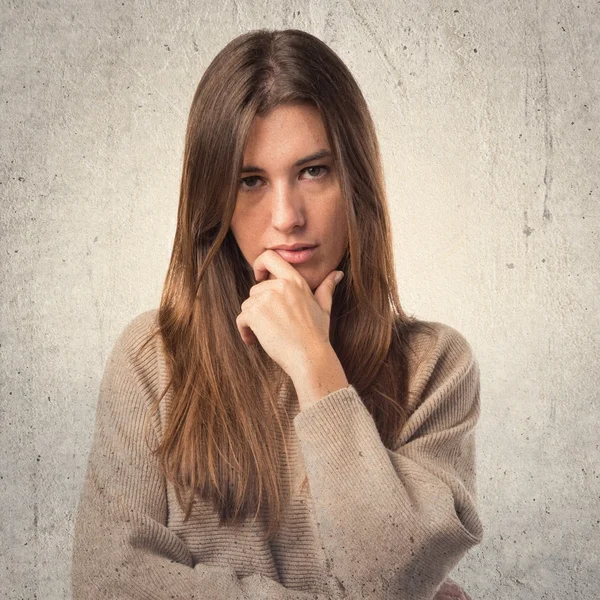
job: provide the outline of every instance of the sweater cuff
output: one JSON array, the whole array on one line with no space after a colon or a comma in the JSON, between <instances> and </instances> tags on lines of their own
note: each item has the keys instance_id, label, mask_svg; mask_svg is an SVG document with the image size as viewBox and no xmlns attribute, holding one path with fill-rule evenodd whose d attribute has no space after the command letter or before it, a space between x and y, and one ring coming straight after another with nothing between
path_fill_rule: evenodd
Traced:
<instances>
[{"instance_id":1,"label":"sweater cuff","mask_svg":"<svg viewBox=\"0 0 600 600\"><path fill-rule=\"evenodd\" d=\"M361 462L382 451L382 442L374 420L353 385L332 392L294 416L294 425L299 439L302 445L305 462L325 463L327 467L342 471L354 460Z\"/></svg>"}]
</instances>

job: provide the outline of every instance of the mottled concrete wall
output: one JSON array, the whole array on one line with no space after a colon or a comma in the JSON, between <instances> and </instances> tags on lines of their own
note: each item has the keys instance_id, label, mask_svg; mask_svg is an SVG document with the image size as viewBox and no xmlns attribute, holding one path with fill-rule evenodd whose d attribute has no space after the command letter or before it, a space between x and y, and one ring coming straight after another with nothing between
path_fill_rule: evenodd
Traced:
<instances>
[{"instance_id":1,"label":"mottled concrete wall","mask_svg":"<svg viewBox=\"0 0 600 600\"><path fill-rule=\"evenodd\" d=\"M68 599L73 521L90 445L97 391L107 353L124 325L139 312L157 306L174 233L186 116L198 79L214 55L230 38L249 29L298 27L318 35L341 55L361 83L379 130L392 214L401 297L408 312L455 326L471 341L482 367L482 409L479 434L479 500L485 528L485 541L465 557L454 573L475 599L597 598L599 593L599 417L599 140L600 6L595 0L522 2L409 1L275 2L191 2L0 0L1 145L0 149L1 357L0 494L3 508L0 589L7 599Z\"/></svg>"}]
</instances>

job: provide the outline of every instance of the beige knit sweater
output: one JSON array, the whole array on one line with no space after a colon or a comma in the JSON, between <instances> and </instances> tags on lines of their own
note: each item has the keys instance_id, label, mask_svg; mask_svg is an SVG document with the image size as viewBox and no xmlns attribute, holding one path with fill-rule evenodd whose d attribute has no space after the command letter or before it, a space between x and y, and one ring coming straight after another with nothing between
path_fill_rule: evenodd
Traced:
<instances>
[{"instance_id":1,"label":"beige knit sweater","mask_svg":"<svg viewBox=\"0 0 600 600\"><path fill-rule=\"evenodd\" d=\"M168 379L160 337L135 360L135 354L158 316L156 308L138 315L124 328L108 358L99 391L94 435L85 481L76 516L72 569L73 600L131 599L158 600L226 599L270 600L350 598L430 600L467 551L482 541L483 529L477 510L475 432L480 410L479 366L468 342L455 328L433 321L437 334L433 346L425 339L413 340L418 351L410 386L409 419L402 430L396 452L384 447L372 418L353 385L333 392L294 416L289 433L290 468L298 478L307 472L310 486L292 498L276 541L267 543L265 522L247 520L239 529L218 528L218 517L209 504L196 504L186 524L171 485L167 485L145 443L143 432L144 415L152 399L164 389ZM160 436L170 391L154 425L154 436ZM286 399L285 385L279 398Z\"/></svg>"}]
</instances>

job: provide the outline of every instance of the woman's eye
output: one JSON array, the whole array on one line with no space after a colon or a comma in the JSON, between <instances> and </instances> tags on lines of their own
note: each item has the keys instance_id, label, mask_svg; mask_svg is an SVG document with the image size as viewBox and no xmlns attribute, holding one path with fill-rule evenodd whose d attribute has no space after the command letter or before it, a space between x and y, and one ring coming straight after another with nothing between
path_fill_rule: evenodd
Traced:
<instances>
[{"instance_id":1,"label":"woman's eye","mask_svg":"<svg viewBox=\"0 0 600 600\"><path fill-rule=\"evenodd\" d=\"M322 169L326 171L328 171L328 167L324 165L316 165L314 166L310 166L303 170L307 171L307 172L312 169ZM317 175L314 177L310 177L313 178L318 178L321 176Z\"/></svg>"},{"instance_id":2,"label":"woman's eye","mask_svg":"<svg viewBox=\"0 0 600 600\"><path fill-rule=\"evenodd\" d=\"M323 175L329 171L329 167L322 165L314 165L302 169L301 173L306 172L311 176L307 179L320 179ZM240 185L244 191L251 191L259 188L261 186L254 185L255 181L262 179L258 176L251 176L239 179ZM317 173L315 174L314 170L317 170ZM321 173L322 169L325 173Z\"/></svg>"},{"instance_id":3,"label":"woman's eye","mask_svg":"<svg viewBox=\"0 0 600 600\"><path fill-rule=\"evenodd\" d=\"M252 177L248 177L240 179L240 183L245 185L245 189L253 189L258 186L250 185L253 181L254 180L261 179L257 176L250 176Z\"/></svg>"}]
</instances>

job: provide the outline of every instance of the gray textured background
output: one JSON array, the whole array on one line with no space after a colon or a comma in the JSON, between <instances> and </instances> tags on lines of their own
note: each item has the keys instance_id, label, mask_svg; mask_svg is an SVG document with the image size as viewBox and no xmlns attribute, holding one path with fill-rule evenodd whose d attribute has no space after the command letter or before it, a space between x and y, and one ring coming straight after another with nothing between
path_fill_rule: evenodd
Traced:
<instances>
[{"instance_id":1,"label":"gray textured background","mask_svg":"<svg viewBox=\"0 0 600 600\"><path fill-rule=\"evenodd\" d=\"M479 500L485 541L465 557L453 574L477 600L562 598L591 599L600 596L599 421L599 143L600 4L596 1L434 1L240 2L224 0L215 8L207 2L0 1L0 74L1 106L0 187L1 315L0 500L2 504L0 594L9 599L69 599L70 557L74 517L90 445L98 387L107 354L123 326L140 311L157 307L174 233L186 117L197 82L211 59L232 37L249 29L298 27L316 34L340 54L363 88L379 131L392 214L401 299L409 313L455 326L469 339L481 363L482 411L478 435Z\"/></svg>"}]
</instances>

